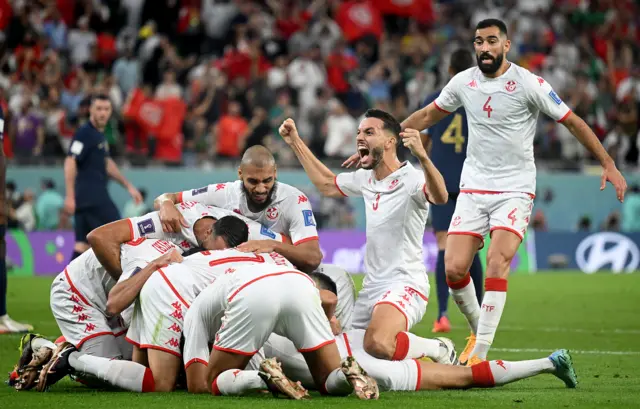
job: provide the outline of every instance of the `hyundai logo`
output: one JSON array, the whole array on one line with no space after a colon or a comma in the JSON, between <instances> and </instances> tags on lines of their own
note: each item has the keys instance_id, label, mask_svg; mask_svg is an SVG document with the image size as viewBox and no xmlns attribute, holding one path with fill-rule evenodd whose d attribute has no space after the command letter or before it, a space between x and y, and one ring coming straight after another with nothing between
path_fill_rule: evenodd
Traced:
<instances>
[{"instance_id":1,"label":"hyundai logo","mask_svg":"<svg viewBox=\"0 0 640 409\"><path fill-rule=\"evenodd\" d=\"M581 241L576 250L575 258L577 264L582 271L588 274L594 273L604 267L610 268L615 273L627 272L628 273L635 271L638 267L640 263L640 251L637 245L629 238L621 234L613 232L603 232L590 235Z\"/></svg>"}]
</instances>

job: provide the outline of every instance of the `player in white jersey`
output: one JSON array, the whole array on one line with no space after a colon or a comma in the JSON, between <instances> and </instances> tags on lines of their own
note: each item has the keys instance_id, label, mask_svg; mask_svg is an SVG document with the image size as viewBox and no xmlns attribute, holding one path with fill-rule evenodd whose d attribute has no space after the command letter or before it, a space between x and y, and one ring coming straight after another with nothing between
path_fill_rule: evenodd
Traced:
<instances>
[{"instance_id":1,"label":"player in white jersey","mask_svg":"<svg viewBox=\"0 0 640 409\"><path fill-rule=\"evenodd\" d=\"M596 136L585 122L567 107L544 79L506 60L511 45L505 24L501 20L489 19L479 22L476 28L474 43L478 65L454 76L434 102L413 114L402 123L403 128L426 129L461 106L466 110L469 130L467 154L461 177L460 194L449 230L445 252L445 268L452 296L470 324L473 334L460 359L473 363L486 359L505 305L510 263L524 237L532 210L536 184L536 170L534 161L533 144L538 116L541 111L563 125L599 160L603 168L600 189L604 189L608 180L615 188L618 199L622 202L627 186L625 180ZM491 234L491 243L488 251L484 299L480 307L468 271L475 253L482 247L486 234Z\"/></svg>"},{"instance_id":2,"label":"player in white jersey","mask_svg":"<svg viewBox=\"0 0 640 409\"><path fill-rule=\"evenodd\" d=\"M314 156L299 136L293 120L287 119L280 128L280 133L299 159L309 177L321 194L335 197L352 195L364 196L367 220L367 235L364 284L356 302L352 326L356 328L366 328L365 347L370 354L385 359L417 358L426 355L433 355L440 345L439 341L420 338L407 331L421 320L427 305L429 286L423 259L422 241L428 214L428 202L445 203L448 199L443 178L428 157L421 143L419 132L408 130L401 134L399 123L388 113L378 110L369 110L360 124L356 140L363 170L335 175ZM419 159L422 170L417 170L409 163L402 163L397 159L396 146L401 141Z\"/></svg>"},{"instance_id":3,"label":"player in white jersey","mask_svg":"<svg viewBox=\"0 0 640 409\"><path fill-rule=\"evenodd\" d=\"M176 208L187 225L182 227L178 233L167 233L163 231L163 225L157 212L151 212L142 216L124 219L102 226L90 232L87 238L100 262L115 276L121 273L120 267L119 250L121 244L141 238L160 239L168 241L176 245L183 251L190 251L196 249L213 250L216 245L211 234L216 220L226 216L235 216L245 222L249 229L249 239L258 240L265 238L280 242L289 240L282 235L271 231L267 227L234 212L217 207L191 201L177 204Z\"/></svg>"},{"instance_id":4,"label":"player in white jersey","mask_svg":"<svg viewBox=\"0 0 640 409\"><path fill-rule=\"evenodd\" d=\"M160 217L167 232L175 232L181 230L187 223L176 210L174 204L184 201L195 201L233 211L266 226L271 231L288 235L292 243L279 243L274 236L261 240L251 239L240 248L250 252L268 253L275 251L283 255L299 269L305 272L315 271L322 259L314 216L308 198L299 190L289 185L276 181L277 173L275 161L271 153L262 146L252 146L244 153L238 172L240 181L212 184L204 187L177 193L165 193L155 200L154 205L160 212Z\"/></svg>"},{"instance_id":5,"label":"player in white jersey","mask_svg":"<svg viewBox=\"0 0 640 409\"><path fill-rule=\"evenodd\" d=\"M346 395L354 391L360 399L377 399L377 384L365 374L353 359L346 359L341 364L326 313L321 304L320 293L309 276L295 269L288 261L285 265L265 264L250 266L240 266L232 272L222 276L200 294L187 313L184 332L185 340L184 355L189 391L199 393L210 392L216 395L233 395L256 389L264 389L270 384L277 387L279 391L294 399L308 397L304 389L288 381L275 360L264 360L260 366L260 371L243 370L272 333L289 338L304 358L316 383L321 391L333 395ZM213 343L213 351L209 351L209 342Z\"/></svg>"}]
</instances>

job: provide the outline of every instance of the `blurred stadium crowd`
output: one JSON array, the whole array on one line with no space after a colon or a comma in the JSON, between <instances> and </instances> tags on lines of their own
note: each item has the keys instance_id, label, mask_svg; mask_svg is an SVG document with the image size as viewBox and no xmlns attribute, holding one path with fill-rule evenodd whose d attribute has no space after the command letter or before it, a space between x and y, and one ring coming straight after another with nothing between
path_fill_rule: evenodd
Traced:
<instances>
[{"instance_id":1,"label":"blurred stadium crowd","mask_svg":"<svg viewBox=\"0 0 640 409\"><path fill-rule=\"evenodd\" d=\"M135 165L160 163L190 166L216 164L236 159L248 145L263 143L276 152L280 166L298 166L288 150L283 148L275 130L285 117L294 117L313 151L319 156L340 160L351 153L358 118L369 106L383 108L402 118L418 107L424 97L447 82L447 56L458 47L471 48L472 28L481 18L500 17L508 23L513 46L508 58L544 77L564 100L594 128L623 169L638 166L640 83L638 5L628 0L312 0L0 0L0 27L4 33L0 77L0 103L8 114L8 135L4 150L18 163L51 163L63 157L75 129L87 116L87 98L100 91L111 95L115 111L106 133L114 156ZM576 170L589 161L584 150L565 128L545 119L539 122L536 147L540 165Z\"/></svg>"}]
</instances>

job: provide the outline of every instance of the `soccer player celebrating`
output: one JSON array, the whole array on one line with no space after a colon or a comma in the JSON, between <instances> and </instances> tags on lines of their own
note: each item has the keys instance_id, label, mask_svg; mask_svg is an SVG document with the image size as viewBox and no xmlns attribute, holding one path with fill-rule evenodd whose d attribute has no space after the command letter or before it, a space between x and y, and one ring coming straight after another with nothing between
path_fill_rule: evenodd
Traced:
<instances>
[{"instance_id":1,"label":"soccer player celebrating","mask_svg":"<svg viewBox=\"0 0 640 409\"><path fill-rule=\"evenodd\" d=\"M403 128L426 129L463 106L467 115L469 130L469 141L460 184L460 193L449 229L445 253L445 269L452 296L467 319L476 337L472 337L465 351L473 345L468 364L473 364L485 360L493 340L506 302L507 280L510 264L525 234L532 211L536 180L533 145L538 115L541 111L566 127L600 162L603 168L600 189L604 190L607 180L613 185L619 200L623 201L627 183L596 136L585 122L568 108L545 80L507 60L506 56L511 46L504 23L496 18L478 22L475 33L474 44L478 66L466 70L453 77L434 102L414 113L401 124ZM489 232L493 236L488 251L484 298L480 306L477 301L473 283L468 272L474 257Z\"/></svg>"},{"instance_id":2,"label":"soccer player celebrating","mask_svg":"<svg viewBox=\"0 0 640 409\"><path fill-rule=\"evenodd\" d=\"M333 197L362 195L366 204L367 234L365 261L366 277L356 302L352 327L366 330L364 346L368 353L378 358L398 360L426 356L448 355L453 346L449 341L423 339L407 331L420 321L426 309L429 285L423 261L422 240L428 213L428 202L447 203L447 192L443 178L426 154L418 130L406 129L401 133L400 124L387 112L372 109L368 111L359 126L356 139L362 170L335 175L314 156L299 136L294 121L288 118L278 130L286 143L290 145L309 177L322 195ZM397 157L397 144L401 141L419 159L422 169L417 171L409 162L401 163Z\"/></svg>"}]
</instances>

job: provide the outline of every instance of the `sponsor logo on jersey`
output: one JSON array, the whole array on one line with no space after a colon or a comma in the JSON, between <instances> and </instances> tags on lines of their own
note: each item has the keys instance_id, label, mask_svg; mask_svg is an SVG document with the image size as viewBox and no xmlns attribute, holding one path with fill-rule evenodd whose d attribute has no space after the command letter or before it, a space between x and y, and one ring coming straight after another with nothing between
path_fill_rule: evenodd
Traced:
<instances>
[{"instance_id":1,"label":"sponsor logo on jersey","mask_svg":"<svg viewBox=\"0 0 640 409\"><path fill-rule=\"evenodd\" d=\"M151 219L146 219L137 223L138 226L140 234L144 236L144 235L155 232L155 228L153 223Z\"/></svg>"},{"instance_id":2,"label":"sponsor logo on jersey","mask_svg":"<svg viewBox=\"0 0 640 409\"><path fill-rule=\"evenodd\" d=\"M304 222L305 226L316 226L315 220L314 219L313 212L310 210L303 210L302 213L304 218Z\"/></svg>"},{"instance_id":3,"label":"sponsor logo on jersey","mask_svg":"<svg viewBox=\"0 0 640 409\"><path fill-rule=\"evenodd\" d=\"M216 191L218 191L224 189L226 185L224 183L220 183L216 185Z\"/></svg>"},{"instance_id":4,"label":"sponsor logo on jersey","mask_svg":"<svg viewBox=\"0 0 640 409\"><path fill-rule=\"evenodd\" d=\"M208 186L206 186L201 188L195 189L192 190L192 196L198 195L201 194L206 193L208 189Z\"/></svg>"},{"instance_id":5,"label":"sponsor logo on jersey","mask_svg":"<svg viewBox=\"0 0 640 409\"><path fill-rule=\"evenodd\" d=\"M508 80L505 86L505 89L509 92L513 92L516 88L516 82L512 80Z\"/></svg>"},{"instance_id":6,"label":"sponsor logo on jersey","mask_svg":"<svg viewBox=\"0 0 640 409\"><path fill-rule=\"evenodd\" d=\"M269 238L274 239L276 238L276 234L270 230L265 226L261 226L261 229L260 234Z\"/></svg>"},{"instance_id":7,"label":"sponsor logo on jersey","mask_svg":"<svg viewBox=\"0 0 640 409\"><path fill-rule=\"evenodd\" d=\"M477 88L477 83L475 79L474 79L469 83L466 85L470 87L473 88Z\"/></svg>"},{"instance_id":8,"label":"sponsor logo on jersey","mask_svg":"<svg viewBox=\"0 0 640 409\"><path fill-rule=\"evenodd\" d=\"M559 105L563 102L562 101L558 95L552 90L549 93L549 95L554 102L558 105Z\"/></svg>"},{"instance_id":9,"label":"sponsor logo on jersey","mask_svg":"<svg viewBox=\"0 0 640 409\"><path fill-rule=\"evenodd\" d=\"M278 209L275 207L271 207L267 209L266 214L266 215L269 220L276 220L279 214Z\"/></svg>"}]
</instances>

